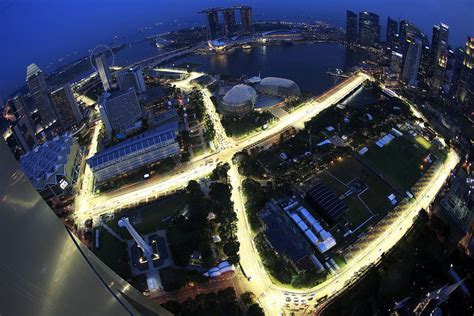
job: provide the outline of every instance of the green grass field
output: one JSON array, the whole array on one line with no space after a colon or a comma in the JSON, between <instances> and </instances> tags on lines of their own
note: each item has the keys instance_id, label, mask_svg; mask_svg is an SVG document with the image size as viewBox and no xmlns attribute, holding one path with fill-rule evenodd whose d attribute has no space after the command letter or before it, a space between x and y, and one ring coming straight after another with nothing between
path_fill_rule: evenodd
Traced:
<instances>
[{"instance_id":1,"label":"green grass field","mask_svg":"<svg viewBox=\"0 0 474 316\"><path fill-rule=\"evenodd\" d=\"M422 175L423 169L420 167L425 157L428 153L427 149L421 147L421 145L416 146L408 140L402 137L398 137L389 144L382 148L372 145L367 153L362 157L372 166L389 182L395 187L402 192L409 190L417 181Z\"/></svg>"},{"instance_id":2,"label":"green grass field","mask_svg":"<svg viewBox=\"0 0 474 316\"><path fill-rule=\"evenodd\" d=\"M345 215L351 229L355 229L372 216L372 214L382 217L393 208L387 198L393 191L388 184L387 184L354 157L343 157L328 169L326 173L321 173L320 178L337 194L342 194L350 189L341 183L348 184L355 179L362 177L368 188L365 192L360 195L360 199L354 194L346 200L349 208ZM364 204L364 203L370 208L370 212ZM367 174L367 176L362 175Z\"/></svg>"},{"instance_id":3,"label":"green grass field","mask_svg":"<svg viewBox=\"0 0 474 316\"><path fill-rule=\"evenodd\" d=\"M99 229L100 233L99 238L99 249L95 248L95 241L93 244L93 253L97 256L108 266L123 278L126 279L130 276L130 270L128 262L128 257L127 253L126 244L122 242L113 236L103 228L95 228L94 231L94 239L95 237L95 230Z\"/></svg>"}]
</instances>

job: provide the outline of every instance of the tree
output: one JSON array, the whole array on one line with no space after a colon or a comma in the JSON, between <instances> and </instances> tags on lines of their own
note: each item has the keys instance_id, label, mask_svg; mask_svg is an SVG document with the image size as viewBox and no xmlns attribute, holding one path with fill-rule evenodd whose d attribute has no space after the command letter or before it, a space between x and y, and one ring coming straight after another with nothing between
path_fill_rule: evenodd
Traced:
<instances>
[{"instance_id":1,"label":"tree","mask_svg":"<svg viewBox=\"0 0 474 316\"><path fill-rule=\"evenodd\" d=\"M247 310L247 315L250 316L265 316L265 314L263 310L260 306L259 304L255 303L251 305L250 305Z\"/></svg>"}]
</instances>

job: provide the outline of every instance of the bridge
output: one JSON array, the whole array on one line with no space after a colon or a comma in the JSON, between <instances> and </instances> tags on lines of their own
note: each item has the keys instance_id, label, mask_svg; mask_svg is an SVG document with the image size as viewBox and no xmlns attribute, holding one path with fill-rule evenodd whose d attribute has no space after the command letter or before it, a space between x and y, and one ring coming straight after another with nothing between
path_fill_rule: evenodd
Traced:
<instances>
[{"instance_id":1,"label":"bridge","mask_svg":"<svg viewBox=\"0 0 474 316\"><path fill-rule=\"evenodd\" d=\"M143 68L146 67L151 67L151 68L175 58L191 53L198 49L203 47L202 43L189 47L181 48L156 55L142 60L134 63L126 67L130 68L135 66L139 66Z\"/></svg>"}]
</instances>

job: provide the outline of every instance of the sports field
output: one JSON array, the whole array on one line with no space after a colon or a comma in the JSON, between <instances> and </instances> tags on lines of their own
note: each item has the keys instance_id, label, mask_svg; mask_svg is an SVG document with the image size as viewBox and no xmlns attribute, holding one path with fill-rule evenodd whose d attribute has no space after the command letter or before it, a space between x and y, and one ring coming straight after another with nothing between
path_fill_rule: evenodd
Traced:
<instances>
[{"instance_id":1,"label":"sports field","mask_svg":"<svg viewBox=\"0 0 474 316\"><path fill-rule=\"evenodd\" d=\"M388 144L381 148L375 145L370 146L368 151L362 158L371 166L375 169L390 183L401 192L405 192L411 188L423 174L424 170L430 166L423 160L428 154L428 145L426 141L423 142L423 145L418 142L414 143L409 140L402 137L398 137Z\"/></svg>"},{"instance_id":2,"label":"sports field","mask_svg":"<svg viewBox=\"0 0 474 316\"><path fill-rule=\"evenodd\" d=\"M385 182L372 172L354 157L343 157L336 161L330 168L318 175L321 180L337 194L341 195L347 192L353 188L353 183L358 182L363 183L363 188L359 191L350 195L345 201L350 206L344 217L347 222L350 229L354 230L362 225L367 226L372 220L379 219L394 207L389 202L387 196L394 192ZM363 227L358 228L363 230Z\"/></svg>"}]
</instances>

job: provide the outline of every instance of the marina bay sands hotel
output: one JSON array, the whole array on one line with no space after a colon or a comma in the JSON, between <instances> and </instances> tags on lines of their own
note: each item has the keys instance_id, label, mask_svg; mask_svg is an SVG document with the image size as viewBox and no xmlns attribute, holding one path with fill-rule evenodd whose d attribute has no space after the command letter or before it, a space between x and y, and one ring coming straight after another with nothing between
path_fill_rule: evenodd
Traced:
<instances>
[{"instance_id":1,"label":"marina bay sands hotel","mask_svg":"<svg viewBox=\"0 0 474 316\"><path fill-rule=\"evenodd\" d=\"M237 33L238 31L242 33L248 33L253 31L252 22L252 8L248 6L235 6L228 8L212 8L201 11L198 13L206 14L207 18L208 26L208 35L209 39L214 39L220 36L231 36ZM235 12L239 10L241 22L241 29L237 31L236 16ZM224 23L222 28L219 22L219 13L223 12Z\"/></svg>"}]
</instances>

